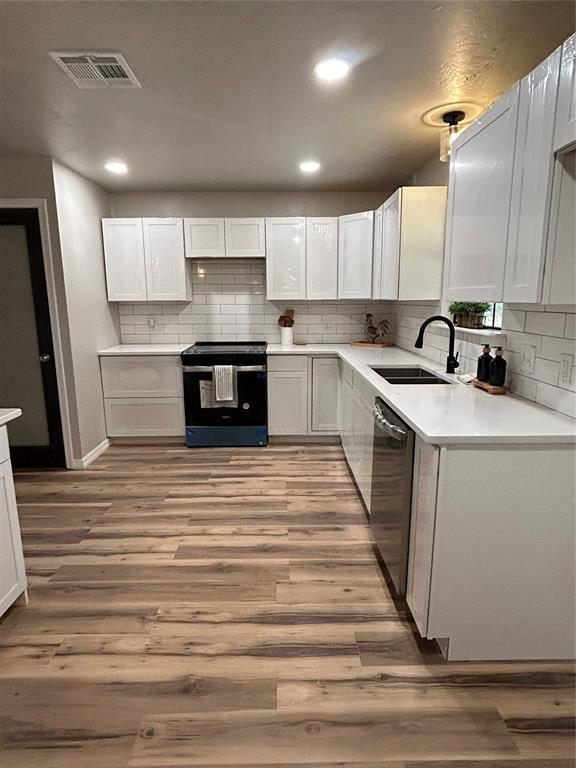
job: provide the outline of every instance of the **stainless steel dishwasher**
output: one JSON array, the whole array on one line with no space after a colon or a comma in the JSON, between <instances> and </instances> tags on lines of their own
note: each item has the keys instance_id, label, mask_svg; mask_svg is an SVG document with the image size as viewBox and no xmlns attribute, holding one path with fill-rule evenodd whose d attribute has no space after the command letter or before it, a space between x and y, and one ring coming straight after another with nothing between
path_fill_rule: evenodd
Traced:
<instances>
[{"instance_id":1,"label":"stainless steel dishwasher","mask_svg":"<svg viewBox=\"0 0 576 768\"><path fill-rule=\"evenodd\" d=\"M413 466L414 458L414 432L380 398L376 398L374 409L374 430L372 484L370 524L382 558L398 594L403 596L406 591L406 584L410 527Z\"/></svg>"}]
</instances>

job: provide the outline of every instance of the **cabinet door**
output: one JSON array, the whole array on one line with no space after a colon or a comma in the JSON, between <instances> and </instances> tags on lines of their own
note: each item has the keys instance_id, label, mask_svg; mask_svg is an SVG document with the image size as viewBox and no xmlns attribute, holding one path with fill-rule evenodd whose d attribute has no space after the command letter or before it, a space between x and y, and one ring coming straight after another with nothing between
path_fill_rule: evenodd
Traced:
<instances>
[{"instance_id":1,"label":"cabinet door","mask_svg":"<svg viewBox=\"0 0 576 768\"><path fill-rule=\"evenodd\" d=\"M104 402L107 431L108 436L112 437L157 436L185 436L185 423L184 402L183 398L169 398L161 397L153 398L139 397L137 398L105 398Z\"/></svg>"},{"instance_id":2,"label":"cabinet door","mask_svg":"<svg viewBox=\"0 0 576 768\"><path fill-rule=\"evenodd\" d=\"M357 481L359 489L367 509L370 510L372 479L373 447L374 439L374 418L370 409L362 402L361 409L358 413L358 450L359 454L358 459L358 474Z\"/></svg>"},{"instance_id":3,"label":"cabinet door","mask_svg":"<svg viewBox=\"0 0 576 768\"><path fill-rule=\"evenodd\" d=\"M187 300L186 275L186 268L184 250L183 225L182 219L164 218L143 219L145 263L146 265L147 295L149 301L183 301Z\"/></svg>"},{"instance_id":4,"label":"cabinet door","mask_svg":"<svg viewBox=\"0 0 576 768\"><path fill-rule=\"evenodd\" d=\"M384 206L382 204L374 213L374 233L373 256L373 272L372 295L372 299L381 299L381 293L382 264L383 242L383 210Z\"/></svg>"},{"instance_id":5,"label":"cabinet door","mask_svg":"<svg viewBox=\"0 0 576 768\"><path fill-rule=\"evenodd\" d=\"M338 298L347 299L370 299L372 295L373 226L373 210L339 217L338 279Z\"/></svg>"},{"instance_id":6,"label":"cabinet door","mask_svg":"<svg viewBox=\"0 0 576 768\"><path fill-rule=\"evenodd\" d=\"M449 186L443 298L451 300L474 300L497 301L502 300L510 208L514 149L517 119L519 86L516 85L456 138L451 146L450 180Z\"/></svg>"},{"instance_id":7,"label":"cabinet door","mask_svg":"<svg viewBox=\"0 0 576 768\"><path fill-rule=\"evenodd\" d=\"M305 256L306 252L305 233L305 219L301 217L266 218L266 255L267 277L267 299L302 299L306 298L305 281Z\"/></svg>"},{"instance_id":8,"label":"cabinet door","mask_svg":"<svg viewBox=\"0 0 576 768\"><path fill-rule=\"evenodd\" d=\"M337 358L312 358L312 398L311 431L337 433L339 429L339 392L340 388L339 375L339 364Z\"/></svg>"},{"instance_id":9,"label":"cabinet door","mask_svg":"<svg viewBox=\"0 0 576 768\"><path fill-rule=\"evenodd\" d=\"M553 146L555 152L565 149L576 142L576 34L574 34L562 46L561 64Z\"/></svg>"},{"instance_id":10,"label":"cabinet door","mask_svg":"<svg viewBox=\"0 0 576 768\"><path fill-rule=\"evenodd\" d=\"M412 614L421 635L426 638L428 621L428 611L432 565L434 526L435 522L438 470L440 448L424 442L421 438L416 437L414 467L409 554L406 598Z\"/></svg>"},{"instance_id":11,"label":"cabinet door","mask_svg":"<svg viewBox=\"0 0 576 768\"><path fill-rule=\"evenodd\" d=\"M402 194L402 190L398 189L386 202L383 207L383 226L381 272L381 284L380 299L398 299L400 247L400 225Z\"/></svg>"},{"instance_id":12,"label":"cabinet door","mask_svg":"<svg viewBox=\"0 0 576 768\"><path fill-rule=\"evenodd\" d=\"M225 238L226 256L233 257L264 257L266 252L265 245L265 220L262 218L227 218L225 221Z\"/></svg>"},{"instance_id":13,"label":"cabinet door","mask_svg":"<svg viewBox=\"0 0 576 768\"><path fill-rule=\"evenodd\" d=\"M11 462L7 460L0 464L0 617L7 609L26 589L26 580L16 501L12 476Z\"/></svg>"},{"instance_id":14,"label":"cabinet door","mask_svg":"<svg viewBox=\"0 0 576 768\"><path fill-rule=\"evenodd\" d=\"M188 218L184 220L185 254L187 258L204 258L223 257L226 255L225 244L225 234L224 219L218 218Z\"/></svg>"},{"instance_id":15,"label":"cabinet door","mask_svg":"<svg viewBox=\"0 0 576 768\"><path fill-rule=\"evenodd\" d=\"M107 287L107 293L109 301L147 301L147 296L142 219L128 218L130 219L102 219L102 226Z\"/></svg>"},{"instance_id":16,"label":"cabinet door","mask_svg":"<svg viewBox=\"0 0 576 768\"><path fill-rule=\"evenodd\" d=\"M549 118L555 112L560 62L560 48L521 81L512 188L511 209L503 300L510 302L541 302L541 296L553 170L553 121Z\"/></svg>"},{"instance_id":17,"label":"cabinet door","mask_svg":"<svg viewBox=\"0 0 576 768\"><path fill-rule=\"evenodd\" d=\"M547 247L544 301L550 304L576 304L576 236L574 222L574 212L576 208L575 190L576 186L576 149L557 155L555 162L552 201Z\"/></svg>"},{"instance_id":18,"label":"cabinet door","mask_svg":"<svg viewBox=\"0 0 576 768\"><path fill-rule=\"evenodd\" d=\"M308 299L326 300L337 299L338 263L338 217L320 217L306 219L306 293Z\"/></svg>"},{"instance_id":19,"label":"cabinet door","mask_svg":"<svg viewBox=\"0 0 576 768\"><path fill-rule=\"evenodd\" d=\"M340 433L343 450L350 466L352 458L352 435L353 413L354 402L352 386L343 376L341 380L340 403Z\"/></svg>"},{"instance_id":20,"label":"cabinet door","mask_svg":"<svg viewBox=\"0 0 576 768\"><path fill-rule=\"evenodd\" d=\"M307 371L302 370L282 371L269 371L267 375L268 391L268 429L270 435L307 435L308 407L308 380Z\"/></svg>"}]
</instances>

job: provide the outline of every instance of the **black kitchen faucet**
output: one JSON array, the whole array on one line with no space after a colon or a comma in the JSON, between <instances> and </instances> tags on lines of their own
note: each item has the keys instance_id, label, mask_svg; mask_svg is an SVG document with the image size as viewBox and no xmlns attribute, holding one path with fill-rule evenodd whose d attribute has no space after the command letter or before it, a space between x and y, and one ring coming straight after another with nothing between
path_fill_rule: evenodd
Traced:
<instances>
[{"instance_id":1,"label":"black kitchen faucet","mask_svg":"<svg viewBox=\"0 0 576 768\"><path fill-rule=\"evenodd\" d=\"M453 322L447 317L439 315L435 315L424 321L421 326L414 346L421 349L423 346L423 341L424 333L428 325L435 321L440 321L446 324L449 329L449 350L446 365L446 373L455 373L456 368L459 367L458 354L454 355L455 329Z\"/></svg>"}]
</instances>

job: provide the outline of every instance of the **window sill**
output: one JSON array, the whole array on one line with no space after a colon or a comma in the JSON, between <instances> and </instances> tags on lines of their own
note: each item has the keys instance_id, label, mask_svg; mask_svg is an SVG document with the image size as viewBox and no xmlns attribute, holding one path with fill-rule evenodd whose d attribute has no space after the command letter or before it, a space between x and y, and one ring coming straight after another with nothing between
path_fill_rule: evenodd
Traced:
<instances>
[{"instance_id":1,"label":"window sill","mask_svg":"<svg viewBox=\"0 0 576 768\"><path fill-rule=\"evenodd\" d=\"M503 346L506 340L506 335L501 329L472 329L456 327L456 338L461 340L479 344L484 344L491 343L492 346ZM446 337L449 335L449 330L445 324L441 323L434 323L429 326L428 331Z\"/></svg>"}]
</instances>

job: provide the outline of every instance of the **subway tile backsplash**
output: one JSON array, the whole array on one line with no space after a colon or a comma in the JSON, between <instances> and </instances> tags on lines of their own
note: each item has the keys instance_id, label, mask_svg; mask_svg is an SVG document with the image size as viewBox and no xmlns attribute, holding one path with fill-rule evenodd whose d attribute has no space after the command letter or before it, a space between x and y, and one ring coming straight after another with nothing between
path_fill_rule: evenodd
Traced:
<instances>
[{"instance_id":1,"label":"subway tile backsplash","mask_svg":"<svg viewBox=\"0 0 576 768\"><path fill-rule=\"evenodd\" d=\"M576 306L563 306L520 304L504 304L502 333L506 338L486 339L493 346L502 345L508 365L507 383L513 393L569 416L576 418L576 367L572 365L567 376L562 378L562 366L576 361ZM394 304L394 319L397 345L413 351L413 343L422 320L431 315L438 313L448 315L447 303L437 302L398 302ZM475 373L477 360L482 350L482 338L466 333L467 340L457 339L456 348L460 353L460 372ZM448 341L443 330L431 327L426 335L423 354L443 362L447 353Z\"/></svg>"},{"instance_id":2,"label":"subway tile backsplash","mask_svg":"<svg viewBox=\"0 0 576 768\"><path fill-rule=\"evenodd\" d=\"M289 301L271 302L266 299L265 264L263 259L228 260L195 260L186 264L192 279L192 298L190 302L142 303L121 303L119 307L122 343L192 343L198 340L265 340L271 343L278 343L281 335L276 320L287 306L295 308L294 340L311 343L347 342L364 339L364 316L367 311L372 312L377 320L384 318L391 319L393 307L392 302L360 301Z\"/></svg>"},{"instance_id":3,"label":"subway tile backsplash","mask_svg":"<svg viewBox=\"0 0 576 768\"><path fill-rule=\"evenodd\" d=\"M192 343L197 340L265 340L272 343L279 342L278 317L288 305L295 309L294 339L310 343L350 342L364 339L364 315L369 310L377 320L387 318L391 325L391 339L401 347L417 353L413 345L421 322L432 314L448 314L446 302L308 301L271 302L266 299L265 260L230 260L194 260L186 265L191 271L193 293L191 302L143 303L123 303L119 305L122 343ZM561 374L566 354L576 358L576 307L523 304L505 304L502 334L486 338L481 334L466 333L455 343L460 355L460 372L475 373L477 360L485 340L494 346L502 344L508 364L508 382L513 393L576 419L576 368L572 366L570 377L562 379ZM448 346L447 329L431 326L426 334L422 354L438 362L445 361Z\"/></svg>"}]
</instances>

